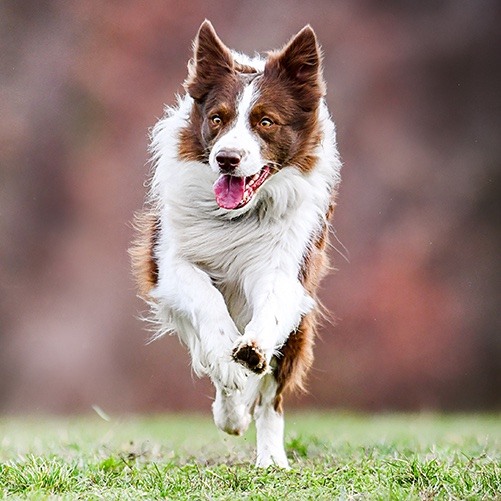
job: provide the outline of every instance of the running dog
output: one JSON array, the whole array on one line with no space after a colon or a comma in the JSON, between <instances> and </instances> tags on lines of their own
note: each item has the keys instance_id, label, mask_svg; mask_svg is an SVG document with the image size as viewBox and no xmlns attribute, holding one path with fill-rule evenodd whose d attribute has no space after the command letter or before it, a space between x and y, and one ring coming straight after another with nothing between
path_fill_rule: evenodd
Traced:
<instances>
[{"instance_id":1,"label":"running dog","mask_svg":"<svg viewBox=\"0 0 501 501\"><path fill-rule=\"evenodd\" d=\"M230 50L223 44L208 20L199 29L184 86L186 92L152 130L153 169L146 206L137 218L138 238L130 252L141 295L149 304L160 335L174 331L189 350L196 375L209 375L216 389L213 412L216 425L227 433L239 435L245 432L254 417L257 431L257 467L289 467L284 447L283 392L304 388L305 377L313 361L313 346L319 311L316 290L327 269L328 226L340 177L341 164L336 146L335 129L326 105L321 52L314 31L307 25L280 50L251 58Z\"/></svg>"}]
</instances>

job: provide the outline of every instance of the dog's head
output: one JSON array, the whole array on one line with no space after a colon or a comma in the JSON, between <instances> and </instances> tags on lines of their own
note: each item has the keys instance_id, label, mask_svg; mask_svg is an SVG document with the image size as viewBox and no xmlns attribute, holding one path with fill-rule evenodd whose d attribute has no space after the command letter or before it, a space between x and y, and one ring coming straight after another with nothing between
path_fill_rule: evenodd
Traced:
<instances>
[{"instance_id":1,"label":"dog's head","mask_svg":"<svg viewBox=\"0 0 501 501\"><path fill-rule=\"evenodd\" d=\"M294 167L307 173L315 163L314 149L320 139L318 127L318 108L325 91L321 67L321 52L312 28L306 25L282 50L270 52L266 60L257 59L249 60L231 52L220 40L210 22L206 20L201 26L194 42L194 56L188 65L189 73L184 85L194 102L189 123L181 132L180 153L181 158L207 163L219 177L214 186L216 201L220 207L231 210L244 207L254 198L259 189L273 174L286 167Z\"/></svg>"}]
</instances>

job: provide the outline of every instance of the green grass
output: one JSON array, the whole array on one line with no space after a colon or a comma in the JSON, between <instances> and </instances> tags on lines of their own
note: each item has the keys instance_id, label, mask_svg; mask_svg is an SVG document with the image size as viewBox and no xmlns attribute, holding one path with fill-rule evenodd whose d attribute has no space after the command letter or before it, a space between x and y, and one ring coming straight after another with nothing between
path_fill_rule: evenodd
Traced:
<instances>
[{"instance_id":1,"label":"green grass","mask_svg":"<svg viewBox=\"0 0 501 501\"><path fill-rule=\"evenodd\" d=\"M262 470L254 468L254 432L242 438L229 437L216 430L209 417L174 415L139 418L116 419L106 422L97 417L58 419L0 418L0 498L39 500L134 500L158 499L179 500L386 500L501 500L501 417L493 415L440 416L436 415L387 415L363 416L335 413L289 413L286 417L286 441L292 469L288 472L273 468Z\"/></svg>"}]
</instances>

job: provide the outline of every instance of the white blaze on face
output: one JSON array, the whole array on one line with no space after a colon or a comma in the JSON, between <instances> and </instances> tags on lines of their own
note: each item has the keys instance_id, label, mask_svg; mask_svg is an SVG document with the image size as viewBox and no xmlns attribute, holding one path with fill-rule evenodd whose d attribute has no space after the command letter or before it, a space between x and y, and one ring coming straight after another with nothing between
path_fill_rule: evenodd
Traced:
<instances>
[{"instance_id":1,"label":"white blaze on face","mask_svg":"<svg viewBox=\"0 0 501 501\"><path fill-rule=\"evenodd\" d=\"M253 81L245 87L239 98L237 105L237 113L232 127L214 144L209 157L209 161L211 168L218 174L220 170L215 157L222 151L227 150L232 150L240 153L241 157L239 166L232 172L232 176L241 177L249 177L259 173L265 163L261 156L260 148L258 138L250 129L249 114L258 97L258 93Z\"/></svg>"},{"instance_id":2,"label":"white blaze on face","mask_svg":"<svg viewBox=\"0 0 501 501\"><path fill-rule=\"evenodd\" d=\"M256 134L251 130L249 116L252 109L258 97L258 93L253 82L244 88L238 99L236 109L236 117L231 127L223 136L218 139L213 147L209 157L209 162L212 170L221 174L213 187L217 204L222 208L230 210L242 208L253 199L257 191L270 175L270 168L265 165L265 160L261 157L260 143ZM219 155L226 154L237 154L238 160L230 172L221 172L217 159Z\"/></svg>"}]
</instances>

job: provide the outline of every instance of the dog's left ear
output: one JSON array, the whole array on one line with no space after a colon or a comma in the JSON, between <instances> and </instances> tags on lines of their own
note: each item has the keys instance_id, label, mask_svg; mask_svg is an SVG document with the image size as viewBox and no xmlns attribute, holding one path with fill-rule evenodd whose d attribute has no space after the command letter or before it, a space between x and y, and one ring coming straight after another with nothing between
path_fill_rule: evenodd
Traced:
<instances>
[{"instance_id":1,"label":"dog's left ear","mask_svg":"<svg viewBox=\"0 0 501 501\"><path fill-rule=\"evenodd\" d=\"M194 55L188 66L189 73L184 85L187 92L196 100L202 100L212 87L218 82L234 72L234 61L230 50L225 46L216 33L210 21L205 20L200 27L193 44Z\"/></svg>"},{"instance_id":2,"label":"dog's left ear","mask_svg":"<svg viewBox=\"0 0 501 501\"><path fill-rule=\"evenodd\" d=\"M268 61L265 68L265 76L278 77L285 80L295 87L296 91L299 91L301 101L305 108L316 108L321 97L325 96L325 84L322 75L322 55L320 47L317 41L315 33L311 26L307 25L295 36L288 43L281 51L270 53Z\"/></svg>"}]
</instances>

